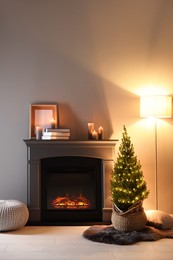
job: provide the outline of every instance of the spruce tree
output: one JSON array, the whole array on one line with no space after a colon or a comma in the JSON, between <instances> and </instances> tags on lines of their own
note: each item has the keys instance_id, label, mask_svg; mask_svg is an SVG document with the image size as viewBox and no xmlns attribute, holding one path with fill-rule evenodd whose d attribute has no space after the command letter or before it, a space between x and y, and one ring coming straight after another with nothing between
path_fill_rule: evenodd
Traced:
<instances>
[{"instance_id":1,"label":"spruce tree","mask_svg":"<svg viewBox=\"0 0 173 260\"><path fill-rule=\"evenodd\" d=\"M149 191L146 184L141 167L140 161L137 160L137 156L135 156L133 144L131 142L130 137L129 137L125 126L123 126L123 130L121 143L119 148L119 152L117 157L117 161L114 165L114 168L112 172L111 183L111 195L113 203L122 211L125 211L134 204L147 198L149 194Z\"/></svg>"}]
</instances>

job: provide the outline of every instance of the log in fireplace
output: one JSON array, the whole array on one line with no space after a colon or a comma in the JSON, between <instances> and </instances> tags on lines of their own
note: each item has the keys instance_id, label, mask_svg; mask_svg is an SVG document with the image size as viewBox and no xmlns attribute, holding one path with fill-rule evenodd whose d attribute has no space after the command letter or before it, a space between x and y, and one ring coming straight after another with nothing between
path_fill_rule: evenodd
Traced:
<instances>
[{"instance_id":1,"label":"log in fireplace","mask_svg":"<svg viewBox=\"0 0 173 260\"><path fill-rule=\"evenodd\" d=\"M28 189L27 193L29 213L29 223L43 224L52 223L52 224L73 223L99 222L106 223L110 221L112 207L110 197L110 175L114 165L116 140L88 141L82 141L64 140L66 141L38 140L30 139L28 140L24 140L27 146L27 171Z\"/></svg>"}]
</instances>

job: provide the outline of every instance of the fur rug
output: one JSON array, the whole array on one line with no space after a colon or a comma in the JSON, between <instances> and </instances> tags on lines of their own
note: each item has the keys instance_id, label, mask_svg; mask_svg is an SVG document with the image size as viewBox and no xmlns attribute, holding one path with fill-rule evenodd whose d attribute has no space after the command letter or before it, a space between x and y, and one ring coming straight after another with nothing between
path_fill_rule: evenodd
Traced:
<instances>
[{"instance_id":1,"label":"fur rug","mask_svg":"<svg viewBox=\"0 0 173 260\"><path fill-rule=\"evenodd\" d=\"M97 242L111 244L124 245L128 245L139 242L140 241L155 241L164 238L173 238L173 229L167 230L161 230L150 226L146 226L143 230L139 231L135 231L129 232L118 231L111 225L107 226L103 225L94 225L85 230L83 234L83 237L92 241Z\"/></svg>"}]
</instances>

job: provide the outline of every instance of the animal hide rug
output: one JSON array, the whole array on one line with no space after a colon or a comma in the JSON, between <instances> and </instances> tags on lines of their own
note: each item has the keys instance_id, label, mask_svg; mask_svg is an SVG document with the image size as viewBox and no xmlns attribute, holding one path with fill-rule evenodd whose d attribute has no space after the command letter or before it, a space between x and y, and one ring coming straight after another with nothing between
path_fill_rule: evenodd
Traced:
<instances>
[{"instance_id":1,"label":"animal hide rug","mask_svg":"<svg viewBox=\"0 0 173 260\"><path fill-rule=\"evenodd\" d=\"M97 242L111 244L124 245L128 245L136 243L140 241L155 241L164 238L173 238L173 229L165 230L160 230L150 226L146 226L143 230L138 231L126 232L116 230L112 225L107 226L103 225L94 225L85 230L83 234L83 237L92 241Z\"/></svg>"}]
</instances>

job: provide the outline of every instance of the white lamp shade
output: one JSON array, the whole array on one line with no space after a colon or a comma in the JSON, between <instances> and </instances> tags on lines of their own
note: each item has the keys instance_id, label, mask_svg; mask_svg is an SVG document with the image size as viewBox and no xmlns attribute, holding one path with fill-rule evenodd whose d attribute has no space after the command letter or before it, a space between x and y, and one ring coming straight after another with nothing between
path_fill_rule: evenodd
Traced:
<instances>
[{"instance_id":1,"label":"white lamp shade","mask_svg":"<svg viewBox=\"0 0 173 260\"><path fill-rule=\"evenodd\" d=\"M140 116L143 117L153 117L168 118L172 117L172 97L170 96L156 96L152 95L154 96L141 96L140 101Z\"/></svg>"}]
</instances>

